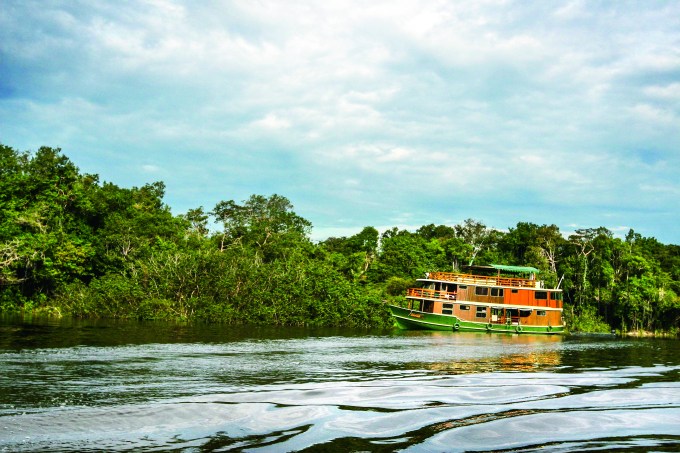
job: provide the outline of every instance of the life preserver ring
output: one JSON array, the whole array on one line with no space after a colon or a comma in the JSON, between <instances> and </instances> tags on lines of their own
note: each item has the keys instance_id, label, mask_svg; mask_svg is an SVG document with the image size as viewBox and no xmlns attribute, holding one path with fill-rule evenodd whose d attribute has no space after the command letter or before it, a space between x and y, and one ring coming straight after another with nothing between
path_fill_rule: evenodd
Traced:
<instances>
[{"instance_id":1,"label":"life preserver ring","mask_svg":"<svg viewBox=\"0 0 680 453\"><path fill-rule=\"evenodd\" d=\"M486 327L487 331L492 329L492 324L490 323L488 323Z\"/></svg>"},{"instance_id":2,"label":"life preserver ring","mask_svg":"<svg viewBox=\"0 0 680 453\"><path fill-rule=\"evenodd\" d=\"M553 330L553 327L549 325L547 329L549 333L550 332Z\"/></svg>"},{"instance_id":3,"label":"life preserver ring","mask_svg":"<svg viewBox=\"0 0 680 453\"><path fill-rule=\"evenodd\" d=\"M456 331L460 329L460 327L459 323L456 323L453 325L453 329L456 330Z\"/></svg>"},{"instance_id":4,"label":"life preserver ring","mask_svg":"<svg viewBox=\"0 0 680 453\"><path fill-rule=\"evenodd\" d=\"M517 326L516 328L516 332L519 333L523 332L522 331L522 327L521 326Z\"/></svg>"}]
</instances>

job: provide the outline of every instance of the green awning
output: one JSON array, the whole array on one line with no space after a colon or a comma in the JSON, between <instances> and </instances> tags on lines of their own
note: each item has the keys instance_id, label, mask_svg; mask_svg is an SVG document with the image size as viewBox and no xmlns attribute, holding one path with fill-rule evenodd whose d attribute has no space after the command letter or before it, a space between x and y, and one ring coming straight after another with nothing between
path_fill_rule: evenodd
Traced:
<instances>
[{"instance_id":1,"label":"green awning","mask_svg":"<svg viewBox=\"0 0 680 453\"><path fill-rule=\"evenodd\" d=\"M539 273L540 271L534 267L522 266L511 266L505 265L491 264L490 267L499 270L507 272L524 273Z\"/></svg>"}]
</instances>

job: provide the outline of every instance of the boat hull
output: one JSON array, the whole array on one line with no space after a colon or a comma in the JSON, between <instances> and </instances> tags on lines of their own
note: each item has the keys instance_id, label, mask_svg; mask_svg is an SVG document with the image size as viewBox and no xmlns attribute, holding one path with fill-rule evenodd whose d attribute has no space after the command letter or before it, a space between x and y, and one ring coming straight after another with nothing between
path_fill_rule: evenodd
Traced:
<instances>
[{"instance_id":1,"label":"boat hull","mask_svg":"<svg viewBox=\"0 0 680 453\"><path fill-rule=\"evenodd\" d=\"M424 312L388 304L388 307L398 327L403 329L424 330L451 331L500 333L521 334L547 334L551 335L564 333L564 326L542 326L526 325L506 324L485 322L465 321L455 316Z\"/></svg>"}]
</instances>

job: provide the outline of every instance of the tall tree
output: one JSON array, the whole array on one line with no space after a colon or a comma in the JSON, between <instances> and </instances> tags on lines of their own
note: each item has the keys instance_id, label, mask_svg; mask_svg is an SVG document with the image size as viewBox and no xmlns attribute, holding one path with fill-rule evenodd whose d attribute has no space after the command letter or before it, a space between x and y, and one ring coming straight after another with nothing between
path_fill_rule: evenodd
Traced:
<instances>
[{"instance_id":1,"label":"tall tree","mask_svg":"<svg viewBox=\"0 0 680 453\"><path fill-rule=\"evenodd\" d=\"M464 240L470 247L470 254L468 258L468 265L472 265L480 251L486 246L488 241L491 236L491 230L482 222L472 219L466 219L463 223L455 226L456 236Z\"/></svg>"},{"instance_id":2,"label":"tall tree","mask_svg":"<svg viewBox=\"0 0 680 453\"><path fill-rule=\"evenodd\" d=\"M253 195L242 204L238 204L232 200L219 202L211 212L224 227L220 242L220 250L232 244L249 244L255 246L262 259L269 260L275 258L289 245L308 241L308 235L311 230L311 223L293 212L293 206L287 198L275 194L269 197L258 195Z\"/></svg>"},{"instance_id":3,"label":"tall tree","mask_svg":"<svg viewBox=\"0 0 680 453\"><path fill-rule=\"evenodd\" d=\"M372 264L376 260L379 240L379 232L373 227L368 226L362 229L362 231L350 237L331 237L319 244L331 253L331 260L343 274L352 279L357 280L363 279Z\"/></svg>"}]
</instances>

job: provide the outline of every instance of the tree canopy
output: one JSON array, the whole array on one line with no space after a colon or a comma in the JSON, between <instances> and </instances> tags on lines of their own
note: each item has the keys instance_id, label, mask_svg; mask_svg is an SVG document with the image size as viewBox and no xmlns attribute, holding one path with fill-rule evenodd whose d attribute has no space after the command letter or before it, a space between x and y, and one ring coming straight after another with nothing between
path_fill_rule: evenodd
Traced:
<instances>
[{"instance_id":1,"label":"tree canopy","mask_svg":"<svg viewBox=\"0 0 680 453\"><path fill-rule=\"evenodd\" d=\"M331 237L317 244L310 241L311 223L296 213L292 204L284 195L254 195L240 202L231 199L219 202L207 213L201 205L175 216L164 202L165 184L153 181L140 187L122 188L111 182L100 182L97 175L83 174L58 148L42 147L32 154L0 144L0 311L31 310L76 316L154 319L198 319L234 323L258 323L287 325L388 326L392 323L381 300L400 297L403 291L426 272L459 270L464 265L499 263L537 267L549 285L559 285L565 291L565 312L572 328L590 330L615 328L678 331L680 323L680 246L664 244L630 230L623 238L602 227L579 229L566 236L555 225L521 222L505 231L487 227L481 220L467 219L456 225L424 225L415 231L392 228L381 233L370 225L351 237ZM210 231L213 223L221 224L221 229Z\"/></svg>"}]
</instances>

